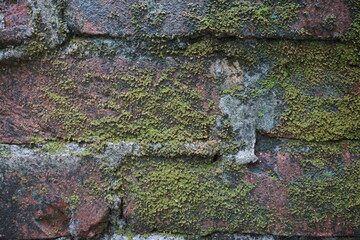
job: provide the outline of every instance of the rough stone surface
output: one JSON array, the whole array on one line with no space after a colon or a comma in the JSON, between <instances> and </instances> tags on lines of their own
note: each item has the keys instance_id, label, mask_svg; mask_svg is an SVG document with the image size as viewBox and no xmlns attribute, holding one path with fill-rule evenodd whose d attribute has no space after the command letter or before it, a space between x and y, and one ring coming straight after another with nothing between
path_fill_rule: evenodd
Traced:
<instances>
[{"instance_id":1,"label":"rough stone surface","mask_svg":"<svg viewBox=\"0 0 360 240\"><path fill-rule=\"evenodd\" d=\"M191 26L187 25L186 20L190 20L186 15L190 4L194 2L190 1L159 1L161 2L148 1L144 2L135 0L131 1L80 1L70 1L66 10L65 15L71 29L79 33L89 35L102 35L114 37L120 37L128 35L133 35L137 30L137 25L134 14L137 11L145 11L138 14L143 15L145 23L142 28L150 34L160 33L158 34L166 34L167 36L183 34L188 34L191 30ZM79 14L74 15L75 11ZM202 4L201 0L198 4Z\"/></svg>"},{"instance_id":2,"label":"rough stone surface","mask_svg":"<svg viewBox=\"0 0 360 240\"><path fill-rule=\"evenodd\" d=\"M182 237L170 236L152 235L147 237L139 235L137 235L132 239L135 240L183 240L186 238Z\"/></svg>"},{"instance_id":3,"label":"rough stone surface","mask_svg":"<svg viewBox=\"0 0 360 240\"><path fill-rule=\"evenodd\" d=\"M42 153L37 153L30 149L18 147L9 147L0 158L1 191L0 202L1 209L0 236L6 239L29 239L52 238L63 236L91 237L103 231L107 227L109 210L101 194L97 193L103 184L103 179L96 165L97 159L93 157L71 155L64 153L57 155ZM75 147L69 146L69 150Z\"/></svg>"},{"instance_id":4,"label":"rough stone surface","mask_svg":"<svg viewBox=\"0 0 360 240\"><path fill-rule=\"evenodd\" d=\"M207 172L201 167L180 159L169 163L146 160L142 163L137 163L135 167L125 167L128 174L126 184L126 197L124 201L124 215L133 230L137 232L148 232L155 228L160 231L170 230L177 233L185 234L190 232L205 235L216 229L220 231L242 231L260 234L270 234L290 236L315 236L320 237L343 236L358 236L358 227L345 220L344 212L330 213L323 215L325 211L329 211L336 195L342 191L340 186L331 189L327 192L320 193L325 185L306 186L301 184L312 178L315 184L330 175L339 182L347 168L344 164L351 159L351 166L358 171L359 153L349 154L357 148L356 142L353 150L348 149L343 152L342 148L346 149L349 143L343 142L343 147L339 147L340 152L333 155L335 165L330 165L326 168L320 166L316 167L309 162L316 152L323 148L334 147L334 144L303 145L306 149L296 147L298 143L290 141L275 142L270 139L261 139L257 145L258 163L253 164L239 172L227 169L222 163L212 163ZM312 197L306 198L306 193L315 198L317 194L325 194L322 204L324 209L317 209L319 203L312 202ZM305 201L298 205L293 202L295 198L302 197L302 192L297 193L298 188L302 189L308 187L314 192L303 193ZM315 211L310 209L316 209L318 220L314 219L302 211ZM183 194L183 199L177 195L178 191L174 189L180 189ZM237 218L236 211L242 211L241 218ZM352 211L358 212L360 208L356 207ZM282 219L271 222L273 218ZM250 187L249 192L244 189ZM236 168L233 164L230 169ZM334 187L330 183L329 188ZM353 221L353 217L347 220ZM194 206L188 203L193 202ZM241 195L239 199L235 197Z\"/></svg>"},{"instance_id":5,"label":"rough stone surface","mask_svg":"<svg viewBox=\"0 0 360 240\"><path fill-rule=\"evenodd\" d=\"M2 103L0 122L2 127L0 131L1 141L5 143L22 143L31 142L33 136L40 136L46 138L68 138L70 133L74 138L83 135L91 134L92 130L87 128L95 125L94 121L118 116L122 110L110 107L111 101L119 101L114 99L123 96L123 103L129 105L128 109L131 111L131 105L136 106L125 96L126 88L120 87L114 92L109 92L116 84L109 78L116 78L116 76L131 74L135 75L140 73L132 71L135 69L146 72L152 77L157 80L171 68L180 66L180 62L168 64L157 60L149 61L133 60L122 57L116 57L112 59L104 58L84 58L70 58L59 60L55 58L51 60L27 62L19 65L2 65L1 81ZM205 102L211 93L217 98L213 84L201 79L203 85L193 86L200 89L204 103L196 103L191 106L193 111L200 111L194 108L203 108L209 114L211 110L206 108ZM66 84L71 84L72 81L74 88L68 89ZM66 121L72 121L73 116L79 125ZM65 95L72 91L69 100ZM68 131L67 123L73 126ZM97 81L100 77L104 81ZM158 104L164 100L159 99ZM178 92L181 88L175 88ZM203 77L199 73L199 78ZM115 127L113 131L118 131ZM189 124L188 128L193 126ZM65 113L70 110L69 114ZM187 99L181 100L185 102Z\"/></svg>"},{"instance_id":6,"label":"rough stone surface","mask_svg":"<svg viewBox=\"0 0 360 240\"><path fill-rule=\"evenodd\" d=\"M32 32L30 25L30 15L27 8L27 0L23 0L21 1L6 1L0 2L0 50L3 45L18 43L30 36L31 36Z\"/></svg>"},{"instance_id":7,"label":"rough stone surface","mask_svg":"<svg viewBox=\"0 0 360 240\"><path fill-rule=\"evenodd\" d=\"M241 149L235 156L236 162L243 164L251 163L257 161L255 154L256 131L261 130L268 131L274 128L278 124L274 116L279 115L275 112L282 100L276 99L274 91L268 95L255 100L240 100L239 98L228 95L221 98L219 103L219 107L222 112L230 118L233 129L238 135L240 141ZM231 67L226 59L222 61L217 60L212 70L217 78L225 78L223 88L227 89L236 86L243 82L245 88L264 79L269 68L268 66L262 66L252 72L244 72L240 67L239 62L234 62ZM259 117L259 113L261 113L264 117Z\"/></svg>"},{"instance_id":8,"label":"rough stone surface","mask_svg":"<svg viewBox=\"0 0 360 240\"><path fill-rule=\"evenodd\" d=\"M256 102L250 100L250 101L243 102L237 98L227 95L220 99L219 107L224 114L228 115L231 120L231 123L234 130L239 136L240 144L244 146L235 156L236 162L243 164L249 163L258 161L255 155L256 131L261 130L266 131L273 129L276 125L276 119L270 116L276 116L275 113L277 106L282 101L276 99L275 96L266 96L257 100ZM259 117L259 113L260 113L267 117Z\"/></svg>"},{"instance_id":9,"label":"rough stone surface","mask_svg":"<svg viewBox=\"0 0 360 240\"><path fill-rule=\"evenodd\" d=\"M67 25L62 18L62 9L63 7L61 1L36 0L38 1L18 0L20 1L0 1L0 61L8 61L16 59L30 57L46 51L59 45L65 41L67 32L68 32Z\"/></svg>"},{"instance_id":10,"label":"rough stone surface","mask_svg":"<svg viewBox=\"0 0 360 240\"><path fill-rule=\"evenodd\" d=\"M120 0L0 0L0 239L34 239L151 240L216 239L233 240L300 239L345 237L356 239L360 237L360 86L359 82L360 70L360 4L353 0L300 0L296 1L242 0L162 0L158 1Z\"/></svg>"},{"instance_id":11,"label":"rough stone surface","mask_svg":"<svg viewBox=\"0 0 360 240\"><path fill-rule=\"evenodd\" d=\"M202 23L203 19L212 17L211 7L212 1L200 0L202 1L168 1L164 0L155 2L153 1L104 1L94 0L90 1L74 0L70 0L66 11L66 18L68 21L71 29L78 33L87 35L119 37L135 34L139 32L152 36L159 35L169 37L193 34L197 34L198 30L198 25ZM235 30L236 33L245 37L271 37L326 39L338 38L346 33L352 22L351 9L349 5L346 1L339 0L325 1L317 1L305 0L296 5L297 10L297 14L289 29L284 31L280 26L271 26L271 32L261 31L255 23L251 21L251 17L248 18L248 24L238 26ZM214 28L208 27L199 31L213 31L215 34L223 30ZM266 1L247 1L256 6L262 4ZM228 1L229 7L233 3L236 7L237 1ZM228 34L233 34L232 29L224 32ZM276 18L281 17L273 14L272 18ZM267 8L274 7L270 3ZM270 9L264 9L265 13ZM218 19L219 22L223 19ZM75 12L79 14L72 14Z\"/></svg>"},{"instance_id":12,"label":"rough stone surface","mask_svg":"<svg viewBox=\"0 0 360 240\"><path fill-rule=\"evenodd\" d=\"M277 239L272 236L268 235L263 236L249 235L241 235L237 234L233 235L229 234L214 234L214 235L209 237L209 239L215 239L213 240L220 239L227 239L232 240L230 239L239 240L274 240Z\"/></svg>"}]
</instances>

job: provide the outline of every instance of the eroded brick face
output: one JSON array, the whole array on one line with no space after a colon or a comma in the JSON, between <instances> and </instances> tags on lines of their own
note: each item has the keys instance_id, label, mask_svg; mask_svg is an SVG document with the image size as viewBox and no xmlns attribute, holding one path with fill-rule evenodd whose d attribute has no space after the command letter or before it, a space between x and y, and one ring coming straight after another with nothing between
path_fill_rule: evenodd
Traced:
<instances>
[{"instance_id":1,"label":"eroded brick face","mask_svg":"<svg viewBox=\"0 0 360 240\"><path fill-rule=\"evenodd\" d=\"M329 1L325 0L314 1L308 0L310 1L304 1L301 3L305 6L299 12L298 16L298 20L293 24L292 28L297 31L304 31L311 35L321 39L324 38L334 37L343 35L349 29L352 22L352 19L349 5L345 1L341 0L333 0Z\"/></svg>"},{"instance_id":2,"label":"eroded brick face","mask_svg":"<svg viewBox=\"0 0 360 240\"><path fill-rule=\"evenodd\" d=\"M30 16L28 6L26 0L17 0L19 1L9 0L10 1L5 0L5 1L0 2L0 44L11 44L18 43L25 39L29 36L29 32L31 31L30 26Z\"/></svg>"},{"instance_id":3,"label":"eroded brick face","mask_svg":"<svg viewBox=\"0 0 360 240\"><path fill-rule=\"evenodd\" d=\"M66 163L59 167L59 162L65 161L66 157L55 158L51 157L47 159L39 156L35 158L25 156L16 160L4 159L3 157L0 171L2 182L0 188L2 192L0 196L1 215L0 228L0 238L4 237L7 239L31 239L54 238L65 236L74 235L84 237L91 237L102 232L107 227L109 210L100 193L103 182L101 176L93 163L87 163L82 160L72 158L72 164L65 167ZM12 171L5 171L6 163L19 160L28 162L19 164L27 165L28 170L25 172L20 169ZM99 192L93 192L96 188ZM49 161L53 161L49 166Z\"/></svg>"}]
</instances>

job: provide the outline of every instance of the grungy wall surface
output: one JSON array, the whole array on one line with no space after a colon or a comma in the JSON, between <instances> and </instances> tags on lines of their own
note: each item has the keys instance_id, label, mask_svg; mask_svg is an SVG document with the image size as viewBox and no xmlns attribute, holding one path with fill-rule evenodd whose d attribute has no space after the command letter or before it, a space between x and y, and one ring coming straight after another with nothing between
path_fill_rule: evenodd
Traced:
<instances>
[{"instance_id":1,"label":"grungy wall surface","mask_svg":"<svg viewBox=\"0 0 360 240\"><path fill-rule=\"evenodd\" d=\"M357 239L360 235L360 82L360 3L353 0L299 0L295 1L241 0L160 1L118 0L0 0L0 239L100 239L104 240L129 239L272 239L324 237L345 237Z\"/></svg>"}]
</instances>

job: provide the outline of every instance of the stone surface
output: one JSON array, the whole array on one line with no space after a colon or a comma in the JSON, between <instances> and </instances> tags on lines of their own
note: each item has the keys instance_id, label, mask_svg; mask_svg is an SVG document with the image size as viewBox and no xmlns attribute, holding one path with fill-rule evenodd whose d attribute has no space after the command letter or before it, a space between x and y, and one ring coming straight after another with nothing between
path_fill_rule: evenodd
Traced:
<instances>
[{"instance_id":1,"label":"stone surface","mask_svg":"<svg viewBox=\"0 0 360 240\"><path fill-rule=\"evenodd\" d=\"M231 36L251 38L320 39L356 39L356 35L350 31L356 30L356 16L358 9L358 5L350 1L341 0L323 1L303 1L291 3L275 3L264 1L225 1L215 2L203 0L199 1L161 1L157 2L149 1L142 2L137 0L127 1L101 1L95 0L89 1L75 0L50 2L49 0L23 1L3 1L0 6L0 61L8 61L21 58L30 58L38 54L47 52L65 41L69 36L68 25L73 33L85 36L101 36L115 38L131 37L132 38L150 37L171 39L192 36L205 36L210 33L215 36Z\"/></svg>"},{"instance_id":2,"label":"stone surface","mask_svg":"<svg viewBox=\"0 0 360 240\"><path fill-rule=\"evenodd\" d=\"M124 215L133 231L142 233L154 231L168 231L181 234L197 234L206 235L216 231L245 232L260 234L273 234L283 236L313 236L320 237L343 236L358 236L359 224L356 216L359 211L359 206L353 205L357 195L359 177L351 174L359 172L359 156L357 143L345 142L338 144L330 143L306 144L293 141L275 141L271 139L260 139L256 147L257 155L259 162L242 169L239 165L220 162L216 162L206 166L199 166L190 159L178 159L166 162L159 160L144 159L140 162L134 163L130 162L124 163L125 185ZM332 149L329 154L321 156L317 155L325 149ZM341 185L351 187L351 193L344 189ZM343 198L343 194L348 194L349 200ZM350 159L350 165L344 165ZM316 163L312 162L318 156Z\"/></svg>"},{"instance_id":3,"label":"stone surface","mask_svg":"<svg viewBox=\"0 0 360 240\"><path fill-rule=\"evenodd\" d=\"M184 237L168 236L156 235L152 235L147 237L139 235L137 235L132 239L135 240L182 240L186 239Z\"/></svg>"},{"instance_id":4,"label":"stone surface","mask_svg":"<svg viewBox=\"0 0 360 240\"><path fill-rule=\"evenodd\" d=\"M287 1L252 0L117 1L103 0L0 0L0 239L89 239L98 240L259 239L310 239L314 237L329 239L343 236L356 239L360 237L360 147L359 57L360 31L360 4L353 0L309 0Z\"/></svg>"},{"instance_id":5,"label":"stone surface","mask_svg":"<svg viewBox=\"0 0 360 240\"><path fill-rule=\"evenodd\" d=\"M129 228L138 233L149 233L155 230L175 233L204 235L218 231L266 234L312 236L357 236L358 220L355 216L359 206L350 202L356 202L358 185L357 114L356 88L352 88L358 68L353 49L337 43L316 44L312 43L294 44L288 42L236 41L222 43L199 40L182 49L175 45L179 55L161 58L162 50L146 50L147 42L135 52L136 43L119 40L76 38L48 56L32 61L1 64L1 75L0 142L13 144L72 141L89 143L93 149L89 151L76 145L70 145L61 153L43 156L34 150L12 146L10 153L4 150L2 173L4 195L0 196L7 210L2 214L10 224L2 226L3 236L14 238L45 238L65 236L91 237L103 231L106 225L120 226L121 218L125 218ZM348 146L337 141L322 149L323 142L312 145L304 140L287 145L276 139L289 137L301 139L319 130L317 141L353 139ZM106 195L109 205L105 204L104 196L93 199L84 183L88 179L107 183L112 192ZM327 123L333 116L340 128L321 123L322 117L315 118L314 122L301 122L296 113L317 117L322 108L326 108ZM324 74L321 85L309 75L304 77L300 74L305 68ZM342 198L345 193L337 187L336 181L353 189L347 200ZM96 163L100 158L105 161L106 182ZM313 52L325 52L331 59L320 55L317 63L312 62ZM197 47L210 43L209 58ZM296 125L295 132L280 131L289 123ZM328 59L344 62L334 70ZM259 132L274 138L262 142ZM334 209L327 199L334 199L339 208ZM234 60L233 50L245 52ZM252 53L271 51L268 55L252 55ZM303 54L300 58L290 56L293 52ZM37 169L25 164L36 164L44 167ZM335 100L333 106L321 105ZM344 78L343 69L351 69ZM333 73L333 78L327 78L329 72ZM321 191L330 187L331 192ZM314 185L309 184L314 176ZM313 107L303 109L302 105ZM259 162L248 161L256 158ZM307 67L311 63L316 67Z\"/></svg>"},{"instance_id":6,"label":"stone surface","mask_svg":"<svg viewBox=\"0 0 360 240\"><path fill-rule=\"evenodd\" d=\"M2 146L2 153L0 157L0 174L1 178L0 187L1 191L0 202L0 237L7 239L35 239L52 238L64 236L91 237L101 232L107 227L109 210L101 193L103 182L102 174L98 170L96 157L78 156L63 152L57 155L42 152L34 152L34 150L20 147L8 147Z\"/></svg>"},{"instance_id":7,"label":"stone surface","mask_svg":"<svg viewBox=\"0 0 360 240\"><path fill-rule=\"evenodd\" d=\"M261 98L254 101L242 101L235 97L228 95L225 96L220 99L219 107L223 113L229 116L234 131L238 134L241 141L240 145L244 146L236 153L235 158L236 162L243 164L255 162L257 161L257 157L255 155L256 131L261 130L268 131L274 128L277 124L276 118L270 116L276 116L276 110L281 103L281 100L276 99L274 92L272 95ZM268 117L263 118L259 117L259 113L263 114Z\"/></svg>"},{"instance_id":8,"label":"stone surface","mask_svg":"<svg viewBox=\"0 0 360 240\"><path fill-rule=\"evenodd\" d=\"M344 0L320 1L313 1L309 0L297 2L292 5L268 3L264 1L232 1L215 3L206 0L198 1L143 1L94 1L70 0L66 10L66 17L72 30L80 34L99 36L121 37L140 33L144 33L149 36L163 36L170 37L209 32L216 34L240 35L246 37L270 37L304 39L302 38L321 39L334 39L344 35L350 27L352 20L351 4ZM232 17L234 22L230 19L230 24L224 22L228 16ZM236 7L249 9L244 11ZM238 23L234 23L238 19Z\"/></svg>"},{"instance_id":9,"label":"stone surface","mask_svg":"<svg viewBox=\"0 0 360 240\"><path fill-rule=\"evenodd\" d=\"M62 18L62 11L63 6L61 1L51 1L47 0L27 1L28 0L10 1L5 1L0 2L0 61L8 61L21 58L27 58L42 53L59 45L65 41L67 32L68 32L67 25Z\"/></svg>"},{"instance_id":10,"label":"stone surface","mask_svg":"<svg viewBox=\"0 0 360 240\"><path fill-rule=\"evenodd\" d=\"M30 26L30 15L27 8L27 0L23 0L21 1L4 1L0 3L0 49L5 45L13 44L18 43L24 40L32 34L32 30Z\"/></svg>"},{"instance_id":11,"label":"stone surface","mask_svg":"<svg viewBox=\"0 0 360 240\"><path fill-rule=\"evenodd\" d=\"M183 76L178 83L163 82L160 90L154 82L159 80L162 75L166 77L168 73L173 75L189 71L180 66L180 62L168 63L157 60L133 60L122 57L116 57L112 59L91 57L84 59L78 57L59 60L56 58L17 65L3 65L1 76L1 125L0 136L2 143L25 143L33 141L36 136L48 139L55 138L87 140L91 140L107 137L113 138L118 134L108 133L113 131L123 135L123 140L132 139L125 136L132 136L138 139L151 133L145 128L137 133L129 128L143 128L139 125L148 125L156 131L166 128L170 131L178 131L174 124L182 122L183 135L198 134L198 139L189 139L189 141L204 140L210 139L209 134L211 126L205 126L201 130L202 120L206 121L206 114L210 115L214 112L208 104L211 93L217 99L216 90L214 84L203 79L202 73L198 75L199 82L195 83L195 78L189 84L181 81L187 81ZM151 123L146 122L147 109L151 110L151 106L141 106L143 100L152 101L156 104L163 104L170 90L173 104L183 104L188 112L171 110L177 106L165 105L162 109L162 115L153 110ZM136 77L140 77L138 81L153 81L150 85L134 85L130 82ZM188 99L184 92L185 84L193 85L194 89L185 90L190 94L194 94L194 100ZM180 115L187 118L199 119L197 125L190 124L179 118ZM116 123L116 118L120 119L125 126L109 126ZM176 73L170 73L171 69L179 67ZM173 135L168 137L170 141L177 137ZM189 131L196 126L199 127L191 133ZM115 104L123 104L122 108L116 107ZM147 78L138 75L142 73L146 74ZM168 84L174 85L172 89L168 88ZM130 95L125 94L131 89ZM122 80L124 85L118 85ZM189 113L193 116L184 116ZM169 78L163 81L173 80ZM154 144L160 142L152 141Z\"/></svg>"},{"instance_id":12,"label":"stone surface","mask_svg":"<svg viewBox=\"0 0 360 240\"><path fill-rule=\"evenodd\" d=\"M222 239L227 240L225 239L233 240L231 239L238 240L273 240L277 239L276 237L268 235L262 236L251 235L247 235L233 234L235 235L229 234L215 234L211 236L209 236L209 239L215 239L213 240Z\"/></svg>"},{"instance_id":13,"label":"stone surface","mask_svg":"<svg viewBox=\"0 0 360 240\"><path fill-rule=\"evenodd\" d=\"M116 234L113 234L109 236L108 235L104 236L101 240L126 240L130 239L126 236L118 234L114 233Z\"/></svg>"},{"instance_id":14,"label":"stone surface","mask_svg":"<svg viewBox=\"0 0 360 240\"><path fill-rule=\"evenodd\" d=\"M128 35L133 35L140 29L151 35L158 34L170 36L175 35L188 34L193 29L193 24L187 24L191 20L187 14L191 5L203 5L203 0L196 3L190 0L182 1L161 1L157 2L151 1L140 1L136 0L128 1L92 1L70 0L65 15L71 29L77 33L89 35L99 35L115 37L122 37ZM72 14L75 12L79 14Z\"/></svg>"}]
</instances>

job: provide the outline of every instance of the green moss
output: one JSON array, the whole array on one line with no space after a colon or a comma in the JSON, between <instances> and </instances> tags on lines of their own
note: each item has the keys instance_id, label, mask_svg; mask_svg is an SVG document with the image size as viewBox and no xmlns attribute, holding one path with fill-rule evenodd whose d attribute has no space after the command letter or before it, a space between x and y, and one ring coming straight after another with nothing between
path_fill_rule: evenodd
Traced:
<instances>
[{"instance_id":1,"label":"green moss","mask_svg":"<svg viewBox=\"0 0 360 240\"><path fill-rule=\"evenodd\" d=\"M201 58L214 56L215 52L220 50L219 45L216 40L211 40L206 40L197 42L188 46L185 52L184 53L185 56Z\"/></svg>"},{"instance_id":2,"label":"green moss","mask_svg":"<svg viewBox=\"0 0 360 240\"><path fill-rule=\"evenodd\" d=\"M188 58L197 58L198 63L190 62L182 66L156 71L150 68L130 69L126 72L116 71L109 75L96 73L90 70L84 74L84 65L79 63L71 63L59 60L53 61L54 68L45 73L57 79L56 83L42 90L53 105L43 117L45 123L61 126L61 130L54 138L76 141L94 142L97 149L101 150L104 143L111 141L136 141L148 146L152 144L159 143L166 146L160 155L164 155L168 148L170 155L183 154L188 151L181 147L184 143L195 142L205 142L220 139L224 140L232 138L228 133L213 131L216 117L219 113L212 100L207 97L212 87L221 86L221 82L209 73L209 57L226 56L239 62L248 69L262 62L271 62L272 68L266 79L246 87L241 85L223 90L222 94L230 94L244 100L259 97L273 90L283 97L287 108L281 118L281 124L272 132L273 136L286 136L309 141L323 141L345 139L359 139L359 100L355 89L357 77L360 73L359 60L355 46L342 44L311 42L295 43L287 41L258 41L254 42L229 40L223 41L213 39L211 40L201 40L189 45L183 52ZM98 41L92 41L79 46L82 52L86 50L100 54L107 52L108 48L113 49L113 44L105 45ZM97 99L89 97L78 99L79 90L95 83L101 87L98 91L106 99ZM94 108L111 113L90 118L85 108ZM205 81L207 86L201 94L199 88L193 87ZM73 78L67 75L69 70L81 77ZM207 80L199 80L203 75ZM158 51L165 55L169 53ZM72 64L77 64L75 70ZM217 88L217 94L222 93ZM114 46L120 46L118 42Z\"/></svg>"},{"instance_id":3,"label":"green moss","mask_svg":"<svg viewBox=\"0 0 360 240\"><path fill-rule=\"evenodd\" d=\"M70 197L66 198L66 203L70 206L68 207L72 210L77 210L75 209L79 206L80 202L80 199L78 195L76 194L71 195Z\"/></svg>"},{"instance_id":4,"label":"green moss","mask_svg":"<svg viewBox=\"0 0 360 240\"><path fill-rule=\"evenodd\" d=\"M206 100L201 96L199 92L191 88L178 80L173 81L172 72L163 72L161 78L157 79L152 71L136 71L134 75L126 74L121 76L122 82L117 82L112 85L111 89L119 89L121 84L129 86L126 92L109 92L113 100L109 102L107 107L118 111L121 109L117 117L105 117L91 121L93 132L90 136L98 136L104 139L111 139L114 135L121 139L137 140L143 143L156 143L176 141L179 142L189 142L200 140L208 139L209 128L214 120L214 116L208 116L202 109L201 103Z\"/></svg>"},{"instance_id":5,"label":"green moss","mask_svg":"<svg viewBox=\"0 0 360 240\"><path fill-rule=\"evenodd\" d=\"M132 20L131 21L133 25L137 28L141 28L141 20L145 17L148 10L148 6L144 3L139 3L141 4L135 4L131 5L130 9L131 9L132 16Z\"/></svg>"},{"instance_id":6,"label":"green moss","mask_svg":"<svg viewBox=\"0 0 360 240\"><path fill-rule=\"evenodd\" d=\"M241 97L238 94L244 91L244 87L240 86L234 86L236 87L231 87L227 89L226 89L223 91L222 92L223 95L228 95Z\"/></svg>"},{"instance_id":7,"label":"green moss","mask_svg":"<svg viewBox=\"0 0 360 240\"><path fill-rule=\"evenodd\" d=\"M42 148L42 149L51 154L55 154L60 151L62 151L66 149L66 145L62 142L47 142Z\"/></svg>"},{"instance_id":8,"label":"green moss","mask_svg":"<svg viewBox=\"0 0 360 240\"><path fill-rule=\"evenodd\" d=\"M160 143L162 147L159 154L172 153L185 154L189 149L182 147L185 143L214 141L216 133L212 133L217 111L212 100L204 96L209 94L200 91L211 91L212 83L206 83L206 88L202 89L195 87L198 82L198 75L204 71L201 64L188 64L174 68L165 69L158 72L149 68L134 68L126 72L118 72L108 75L89 72L83 73L79 77L73 78L67 75L67 71L73 65L58 60L53 62L54 68L45 73L52 77L57 77L57 82L46 88L41 88L46 100L51 104L46 105L47 113L41 117L48 124L54 124L60 128L54 137L62 140L93 142L100 151L106 142L135 141L143 145L145 150L152 151L150 145ZM99 99L89 97L79 98L79 89L90 84L102 85L97 91L107 98ZM99 111L108 112L95 117L90 117L87 112L87 108L95 108ZM83 72L83 67L80 63L73 71Z\"/></svg>"},{"instance_id":9,"label":"green moss","mask_svg":"<svg viewBox=\"0 0 360 240\"><path fill-rule=\"evenodd\" d=\"M8 150L6 146L7 145L4 145L0 144L0 156L6 156L8 154Z\"/></svg>"},{"instance_id":10,"label":"green moss","mask_svg":"<svg viewBox=\"0 0 360 240\"><path fill-rule=\"evenodd\" d=\"M358 215L360 208L360 174L360 166L357 155L360 153L360 146L358 141L351 141L323 142L319 143L313 142L307 143L292 140L280 147L288 153L299 154L298 161L304 172L304 176L298 178L289 183L289 207L291 215L300 221L307 221L309 225L317 223L320 224L328 222L329 217L335 221L344 222L344 226L351 228L358 228L360 225L360 219Z\"/></svg>"},{"instance_id":11,"label":"green moss","mask_svg":"<svg viewBox=\"0 0 360 240\"><path fill-rule=\"evenodd\" d=\"M169 14L169 12L165 10L161 9L152 9L152 6L145 2L144 3L132 4L130 7L132 15L131 18L131 22L137 31L141 31L142 30L147 29L147 33L150 30L146 28L148 28L153 29L162 25Z\"/></svg>"},{"instance_id":12,"label":"green moss","mask_svg":"<svg viewBox=\"0 0 360 240\"><path fill-rule=\"evenodd\" d=\"M56 108L49 112L47 115L43 116L43 120L49 123L56 124L61 124L61 130L56 137L65 140L73 140L77 136L84 131L85 125L83 125L87 122L87 118L85 114L81 113L79 108L74 104L70 96L65 95L65 96L60 95L56 93L52 92L48 89L43 89L43 91L46 95L50 101L54 103Z\"/></svg>"},{"instance_id":13,"label":"green moss","mask_svg":"<svg viewBox=\"0 0 360 240\"><path fill-rule=\"evenodd\" d=\"M322 142L307 142L296 140L292 140L282 147L286 149L294 154L299 154L301 167L309 174L316 173L320 171L329 170L333 171L337 169L342 169L344 166L344 154L348 152L351 154L356 154L360 153L360 147L358 141L350 141Z\"/></svg>"},{"instance_id":14,"label":"green moss","mask_svg":"<svg viewBox=\"0 0 360 240\"><path fill-rule=\"evenodd\" d=\"M222 94L230 94L244 100L253 99L273 91L283 94L283 99L287 107L281 118L281 125L273 131L274 136L286 136L309 141L324 141L346 139L358 139L360 135L359 129L360 117L360 104L356 86L360 72L360 61L356 45L313 42L296 43L287 41L264 42L260 40L251 46L237 41L230 41L204 40L190 45L185 52L186 56L204 59L209 57L225 55L229 58L239 60L246 66L252 66L259 62L267 62L271 61L273 66L266 79L255 84L251 87L247 86L246 89L241 85L225 90Z\"/></svg>"},{"instance_id":15,"label":"green moss","mask_svg":"<svg viewBox=\"0 0 360 240\"><path fill-rule=\"evenodd\" d=\"M360 45L360 2L356 0L348 0L351 5L352 17L352 22L350 28L342 38L342 40L351 42L356 46L358 46ZM357 47L357 48L359 52L359 48Z\"/></svg>"},{"instance_id":16,"label":"green moss","mask_svg":"<svg viewBox=\"0 0 360 240\"><path fill-rule=\"evenodd\" d=\"M87 179L84 183L83 187L87 190L87 192L91 197L95 197L104 196L107 191L106 187L108 187L107 184L108 183L100 183L100 184L96 181L92 179Z\"/></svg>"},{"instance_id":17,"label":"green moss","mask_svg":"<svg viewBox=\"0 0 360 240\"><path fill-rule=\"evenodd\" d=\"M43 52L47 49L46 44L47 46L46 26L43 22L42 18L40 14L41 13L37 13L31 23L34 30L34 35L33 39L30 40L25 49L26 53L30 56L36 56Z\"/></svg>"},{"instance_id":18,"label":"green moss","mask_svg":"<svg viewBox=\"0 0 360 240\"><path fill-rule=\"evenodd\" d=\"M130 240L132 240L136 235L136 233L132 232L131 229L127 228L123 228L123 229L118 230L114 233L125 236L126 237Z\"/></svg>"},{"instance_id":19,"label":"green moss","mask_svg":"<svg viewBox=\"0 0 360 240\"><path fill-rule=\"evenodd\" d=\"M38 33L35 38L29 42L25 50L26 50L26 53L30 56L36 56L43 52L47 49L45 39L46 41L46 35L43 33Z\"/></svg>"},{"instance_id":20,"label":"green moss","mask_svg":"<svg viewBox=\"0 0 360 240\"><path fill-rule=\"evenodd\" d=\"M234 1L218 0L216 1L211 1L205 16L201 17L197 16L195 18L198 23L197 29L201 31L206 30L214 31L213 32L218 35L234 35L241 37L243 33L250 30L251 26L255 27L256 31L254 34L259 34L271 36L280 29L283 31L288 29L291 23L295 21L298 13L299 5L290 1L278 1L275 3L272 1L265 1L261 3L256 3L248 1Z\"/></svg>"},{"instance_id":21,"label":"green moss","mask_svg":"<svg viewBox=\"0 0 360 240\"><path fill-rule=\"evenodd\" d=\"M218 39L207 39L198 41L191 44L187 47L183 54L191 58L195 58L208 59L217 56L222 53L226 55L226 56L230 58L234 58L247 65L252 65L256 64L259 60L259 55L258 50L249 44L244 42L225 39Z\"/></svg>"},{"instance_id":22,"label":"green moss","mask_svg":"<svg viewBox=\"0 0 360 240\"><path fill-rule=\"evenodd\" d=\"M227 163L206 164L196 163L180 159L172 161L159 159L157 160L144 160L139 163L130 162L124 165L122 169L124 180L125 192L132 199L126 199L133 203L132 225L136 231L147 232L154 230L185 234L189 232L205 235L215 231L234 231L238 230L247 231L251 230L259 232L268 229L271 225L271 214L267 209L258 205L250 195L254 187L240 179L244 172L243 166Z\"/></svg>"},{"instance_id":23,"label":"green moss","mask_svg":"<svg viewBox=\"0 0 360 240\"><path fill-rule=\"evenodd\" d=\"M360 209L360 161L355 160L351 165L346 168L344 172L339 171L334 173L334 172L323 171L315 175L309 176L296 181L290 185L289 192L290 200L290 209L293 215L297 217L300 217L312 223L319 223L326 222L329 216L340 221L345 220L345 226L358 228L360 225L360 219L359 215Z\"/></svg>"},{"instance_id":24,"label":"green moss","mask_svg":"<svg viewBox=\"0 0 360 240\"><path fill-rule=\"evenodd\" d=\"M359 139L360 107L360 102L356 90L357 79L360 73L360 65L359 56L355 48L350 45L336 44L323 44L317 45L309 44L293 45L292 43L282 42L276 46L272 51L276 51L280 57L277 65L272 70L267 81L266 86L274 87L278 86L284 90L284 100L288 107L281 118L282 124L276 131L281 134L309 141L323 141L345 139Z\"/></svg>"}]
</instances>

